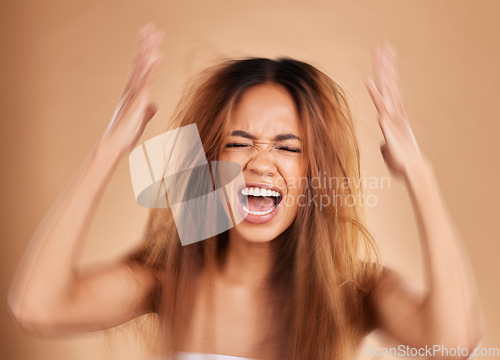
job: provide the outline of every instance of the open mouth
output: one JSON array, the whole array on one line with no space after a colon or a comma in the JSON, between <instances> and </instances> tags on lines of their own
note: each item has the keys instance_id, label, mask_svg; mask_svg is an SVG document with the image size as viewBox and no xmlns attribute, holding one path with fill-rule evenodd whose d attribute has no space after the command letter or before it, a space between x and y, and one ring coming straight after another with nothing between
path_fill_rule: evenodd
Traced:
<instances>
[{"instance_id":1,"label":"open mouth","mask_svg":"<svg viewBox=\"0 0 500 360\"><path fill-rule=\"evenodd\" d=\"M277 208L283 197L281 191L279 191L272 189L254 186L245 186L238 193L238 197L244 211L249 214L254 215L261 216L269 214Z\"/></svg>"}]
</instances>

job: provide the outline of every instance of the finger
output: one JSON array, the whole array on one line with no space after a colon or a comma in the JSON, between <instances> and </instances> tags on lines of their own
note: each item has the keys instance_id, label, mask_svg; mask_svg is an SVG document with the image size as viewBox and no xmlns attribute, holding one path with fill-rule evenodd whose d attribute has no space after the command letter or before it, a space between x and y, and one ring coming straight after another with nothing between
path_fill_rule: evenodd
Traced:
<instances>
[{"instance_id":1,"label":"finger","mask_svg":"<svg viewBox=\"0 0 500 360\"><path fill-rule=\"evenodd\" d=\"M388 87L390 96L395 106L398 115L396 120L399 124L410 125L404 107L402 100L401 89L398 71L397 70L397 54L393 45L386 41L384 45L384 53L387 60Z\"/></svg>"},{"instance_id":2,"label":"finger","mask_svg":"<svg viewBox=\"0 0 500 360\"><path fill-rule=\"evenodd\" d=\"M159 66L163 57L159 56L151 65L147 72L141 79L138 83L137 87L133 93L128 99L127 105L132 106L144 106L149 100L149 95L151 84L153 80Z\"/></svg>"},{"instance_id":3,"label":"finger","mask_svg":"<svg viewBox=\"0 0 500 360\"><path fill-rule=\"evenodd\" d=\"M128 81L126 87L130 87L133 82L140 76L140 70L143 60L147 39L150 34L152 29L152 25L148 24L139 31L138 38L132 62L131 70Z\"/></svg>"},{"instance_id":4,"label":"finger","mask_svg":"<svg viewBox=\"0 0 500 360\"><path fill-rule=\"evenodd\" d=\"M154 55L158 48L163 36L163 32L152 32L152 27L146 27L142 32L140 42L137 49L132 72L127 87L137 88L137 83L147 70L148 67Z\"/></svg>"},{"instance_id":5,"label":"finger","mask_svg":"<svg viewBox=\"0 0 500 360\"><path fill-rule=\"evenodd\" d=\"M138 82L137 85L136 92L140 92L144 90L143 89L147 88L149 89L163 58L163 56L161 55L157 55L152 61L151 63L146 70L144 74Z\"/></svg>"},{"instance_id":6,"label":"finger","mask_svg":"<svg viewBox=\"0 0 500 360\"><path fill-rule=\"evenodd\" d=\"M150 121L157 111L157 108L155 104L151 103L148 103L146 107L143 114L142 120L139 124L138 132L139 136L143 133L146 126L149 121Z\"/></svg>"},{"instance_id":7,"label":"finger","mask_svg":"<svg viewBox=\"0 0 500 360\"><path fill-rule=\"evenodd\" d=\"M149 33L145 39L145 46L143 55L142 59L147 61L153 55L157 52L159 45L161 42L163 38L164 32L162 31L156 31Z\"/></svg>"},{"instance_id":8,"label":"finger","mask_svg":"<svg viewBox=\"0 0 500 360\"><path fill-rule=\"evenodd\" d=\"M376 62L377 66L377 74L378 80L380 84L380 92L384 100L389 113L391 115L391 119L398 112L397 107L392 96L393 94L393 90L391 80L391 75L389 72L389 60L383 47L384 46L378 46Z\"/></svg>"},{"instance_id":9,"label":"finger","mask_svg":"<svg viewBox=\"0 0 500 360\"><path fill-rule=\"evenodd\" d=\"M143 122L146 123L150 121L152 117L156 114L157 110L157 108L156 104L153 103L149 103L144 113Z\"/></svg>"},{"instance_id":10,"label":"finger","mask_svg":"<svg viewBox=\"0 0 500 360\"><path fill-rule=\"evenodd\" d=\"M373 53L374 78L374 82L379 90L381 96L385 99L387 95L386 85L384 81L385 72L385 68L383 62L383 58L381 46L377 45L374 50Z\"/></svg>"},{"instance_id":11,"label":"finger","mask_svg":"<svg viewBox=\"0 0 500 360\"><path fill-rule=\"evenodd\" d=\"M152 35L145 49L143 56L143 63L139 71L138 76L134 85L132 85L136 87L141 85L139 83L149 70L153 63L157 60L159 56L158 51L159 45L163 35L161 33L157 33Z\"/></svg>"},{"instance_id":12,"label":"finger","mask_svg":"<svg viewBox=\"0 0 500 360\"><path fill-rule=\"evenodd\" d=\"M150 71L151 67L153 67L157 68L159 58L161 57L158 52L159 43L161 35L157 34L151 43L147 50L147 52L145 55L145 62L142 73L141 74L141 79L147 75Z\"/></svg>"},{"instance_id":13,"label":"finger","mask_svg":"<svg viewBox=\"0 0 500 360\"><path fill-rule=\"evenodd\" d=\"M380 150L384 158L386 157L387 149L387 145L385 142L380 145Z\"/></svg>"},{"instance_id":14,"label":"finger","mask_svg":"<svg viewBox=\"0 0 500 360\"><path fill-rule=\"evenodd\" d=\"M115 115L119 118L133 103L137 103L136 98L141 97L140 101L146 101L148 95L147 92L161 62L163 56L157 56L153 62L149 66L145 73L142 77L129 87L125 89L124 93L121 99Z\"/></svg>"},{"instance_id":15,"label":"finger","mask_svg":"<svg viewBox=\"0 0 500 360\"><path fill-rule=\"evenodd\" d=\"M155 26L154 23L150 22L149 22L139 30L139 34L141 35L145 34L150 33L153 31Z\"/></svg>"},{"instance_id":16,"label":"finger","mask_svg":"<svg viewBox=\"0 0 500 360\"><path fill-rule=\"evenodd\" d=\"M397 69L397 63L396 52L394 48L389 43L384 49L385 62L386 70L387 89L389 90L389 95L396 109L400 114L405 116L404 108L402 103L401 90L398 72Z\"/></svg>"},{"instance_id":17,"label":"finger","mask_svg":"<svg viewBox=\"0 0 500 360\"><path fill-rule=\"evenodd\" d=\"M151 41L155 34L154 26L151 22L144 27L140 30L139 39L140 51L137 52L137 56L135 65L137 66L137 69L141 69L144 65L145 56L146 56L148 48L150 45Z\"/></svg>"},{"instance_id":18,"label":"finger","mask_svg":"<svg viewBox=\"0 0 500 360\"><path fill-rule=\"evenodd\" d=\"M371 97L379 114L378 119L378 123L383 135L386 142L389 141L391 131L389 127L390 117L384 101L381 96L372 80L368 77L365 77L365 82Z\"/></svg>"},{"instance_id":19,"label":"finger","mask_svg":"<svg viewBox=\"0 0 500 360\"><path fill-rule=\"evenodd\" d=\"M391 121L395 123L401 122L403 117L398 105L398 97L397 92L398 90L388 77L384 77L383 81L387 90L387 94L384 100L390 114Z\"/></svg>"},{"instance_id":20,"label":"finger","mask_svg":"<svg viewBox=\"0 0 500 360\"><path fill-rule=\"evenodd\" d=\"M387 107L383 98L373 80L367 76L365 76L364 81L373 102L378 112L380 117L385 118L390 116Z\"/></svg>"},{"instance_id":21,"label":"finger","mask_svg":"<svg viewBox=\"0 0 500 360\"><path fill-rule=\"evenodd\" d=\"M394 144L397 142L395 132L394 134L395 129L394 127L387 124L387 123L382 122L378 123L380 124L381 131L383 135L384 140L383 144L387 145L386 146L387 148L388 144Z\"/></svg>"}]
</instances>

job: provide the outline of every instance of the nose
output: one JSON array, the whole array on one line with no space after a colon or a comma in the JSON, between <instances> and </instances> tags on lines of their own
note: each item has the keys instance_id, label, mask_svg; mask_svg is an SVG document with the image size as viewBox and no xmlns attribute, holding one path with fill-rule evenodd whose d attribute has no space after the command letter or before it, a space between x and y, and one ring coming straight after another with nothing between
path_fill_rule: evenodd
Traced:
<instances>
[{"instance_id":1,"label":"nose","mask_svg":"<svg viewBox=\"0 0 500 360\"><path fill-rule=\"evenodd\" d=\"M270 152L260 150L255 152L255 153L252 157L247 164L246 168L252 173L256 175L263 176L275 176L277 170Z\"/></svg>"}]
</instances>

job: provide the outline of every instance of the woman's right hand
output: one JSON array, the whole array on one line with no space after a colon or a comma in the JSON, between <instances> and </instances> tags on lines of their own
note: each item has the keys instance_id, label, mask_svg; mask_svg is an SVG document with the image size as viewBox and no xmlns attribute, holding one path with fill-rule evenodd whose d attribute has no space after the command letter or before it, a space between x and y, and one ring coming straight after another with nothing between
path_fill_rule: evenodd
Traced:
<instances>
[{"instance_id":1,"label":"woman's right hand","mask_svg":"<svg viewBox=\"0 0 500 360\"><path fill-rule=\"evenodd\" d=\"M155 30L153 24L148 24L139 31L139 38L134 57L130 75L122 95L109 124L100 142L109 143L122 154L128 153L134 148L146 125L156 112L157 108L150 100L150 91L151 85L163 57L157 52L163 36L163 32Z\"/></svg>"},{"instance_id":2,"label":"woman's right hand","mask_svg":"<svg viewBox=\"0 0 500 360\"><path fill-rule=\"evenodd\" d=\"M135 145L143 131L146 124L156 112L155 108L150 102L149 94L151 83L160 63L160 57L157 51L163 35L148 24L141 32L129 79L114 115L100 143L95 146L80 170L41 222L32 236L11 284L7 300L12 317L21 329L28 333L36 335L54 335L105 329L121 324L133 318L152 311L150 296L156 285L155 274L141 266L132 266L127 258L107 264L82 267L76 263L93 216L118 160L117 156L123 154Z\"/></svg>"}]
</instances>

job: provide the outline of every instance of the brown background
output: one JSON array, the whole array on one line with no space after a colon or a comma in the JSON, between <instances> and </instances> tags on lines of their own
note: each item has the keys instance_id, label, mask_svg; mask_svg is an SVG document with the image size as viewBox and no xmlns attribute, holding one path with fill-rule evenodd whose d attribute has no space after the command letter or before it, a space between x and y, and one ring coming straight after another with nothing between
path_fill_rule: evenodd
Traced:
<instances>
[{"instance_id":1,"label":"brown background","mask_svg":"<svg viewBox=\"0 0 500 360\"><path fill-rule=\"evenodd\" d=\"M159 111L146 130L141 142L161 132L183 85L189 77L221 56L293 56L312 63L338 81L346 90L357 121L366 176L390 176L377 147L383 139L376 120L376 112L363 83L363 75L372 73L371 52L375 44L387 37L398 50L403 95L407 113L420 146L433 163L450 211L462 236L475 272L488 331L482 346L500 346L499 237L498 233L499 193L497 188L499 144L500 23L500 1L480 1L267 1L256 0L178 1L138 1L14 0L1 2L0 21L1 50L0 61L1 180L0 305L0 352L2 359L144 359L139 346L118 344L114 353L108 353L102 332L61 340L34 339L20 333L7 312L6 293L18 262L36 226L81 165L107 125L124 84L139 28L151 20L167 32L162 48L166 55L153 89L153 98L159 105ZM147 216L147 210L138 206L133 196L128 167L128 159L124 158L113 176L97 212L82 253L81 263L112 260L137 243ZM369 190L377 196L377 206L367 209L369 225L380 245L385 263L393 266L419 287L423 282L418 233L407 191L400 182L392 179L390 189ZM380 341L373 335L367 342Z\"/></svg>"}]
</instances>

